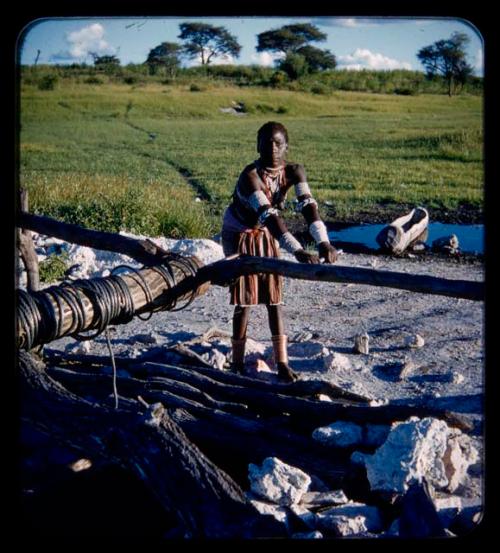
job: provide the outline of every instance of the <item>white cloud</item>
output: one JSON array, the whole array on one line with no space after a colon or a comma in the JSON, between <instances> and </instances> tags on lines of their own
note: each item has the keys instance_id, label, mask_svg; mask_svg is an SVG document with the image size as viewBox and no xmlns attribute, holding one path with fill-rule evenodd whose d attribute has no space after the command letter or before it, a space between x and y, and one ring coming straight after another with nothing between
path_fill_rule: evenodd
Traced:
<instances>
[{"instance_id":1,"label":"white cloud","mask_svg":"<svg viewBox=\"0 0 500 553\"><path fill-rule=\"evenodd\" d=\"M274 65L275 61L284 58L284 53L278 53L272 54L268 52L262 52L257 54L252 54L251 59L252 62L258 65L267 66L265 67Z\"/></svg>"},{"instance_id":2,"label":"white cloud","mask_svg":"<svg viewBox=\"0 0 500 553\"><path fill-rule=\"evenodd\" d=\"M76 31L66 33L66 41L68 44L68 50L63 51L53 55L51 59L58 60L82 60L89 56L91 52L100 56L105 55L112 55L116 53L116 49L113 47L104 39L105 31L104 27L100 23L95 23Z\"/></svg>"},{"instance_id":3,"label":"white cloud","mask_svg":"<svg viewBox=\"0 0 500 553\"><path fill-rule=\"evenodd\" d=\"M339 69L351 69L356 70L367 69L380 70L403 69L411 70L412 66L409 62L401 61L387 57L380 53L374 53L367 49L357 48L352 54L344 56L337 56L337 61Z\"/></svg>"},{"instance_id":4,"label":"white cloud","mask_svg":"<svg viewBox=\"0 0 500 553\"><path fill-rule=\"evenodd\" d=\"M474 68L477 75L482 76L484 72L484 63L483 52L482 48L479 48L476 53L474 61Z\"/></svg>"}]
</instances>

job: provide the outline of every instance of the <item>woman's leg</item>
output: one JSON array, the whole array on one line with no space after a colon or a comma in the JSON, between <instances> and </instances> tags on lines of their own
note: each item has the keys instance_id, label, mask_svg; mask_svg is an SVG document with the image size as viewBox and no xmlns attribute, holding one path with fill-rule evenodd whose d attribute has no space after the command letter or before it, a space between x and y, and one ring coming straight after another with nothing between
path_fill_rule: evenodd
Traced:
<instances>
[{"instance_id":1,"label":"woman's leg","mask_svg":"<svg viewBox=\"0 0 500 553\"><path fill-rule=\"evenodd\" d=\"M275 361L277 366L279 378L287 382L291 382L297 379L297 376L288 365L287 345L287 337L284 332L284 324L281 305L267 305L269 323L272 339Z\"/></svg>"},{"instance_id":2,"label":"woman's leg","mask_svg":"<svg viewBox=\"0 0 500 553\"><path fill-rule=\"evenodd\" d=\"M234 310L233 319L232 353L232 362L231 369L233 372L242 373L244 369L244 360L247 328L250 310L250 307L245 307L236 305Z\"/></svg>"}]
</instances>

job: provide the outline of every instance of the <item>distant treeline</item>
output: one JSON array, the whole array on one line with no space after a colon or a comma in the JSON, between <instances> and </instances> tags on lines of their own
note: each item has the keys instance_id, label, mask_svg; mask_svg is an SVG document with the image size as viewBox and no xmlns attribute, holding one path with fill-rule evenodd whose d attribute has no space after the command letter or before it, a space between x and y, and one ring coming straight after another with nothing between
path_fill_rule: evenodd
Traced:
<instances>
[{"instance_id":1,"label":"distant treeline","mask_svg":"<svg viewBox=\"0 0 500 553\"><path fill-rule=\"evenodd\" d=\"M448 83L440 76L429 78L423 72L400 69L392 70L346 70L338 69L306 75L292 81L285 72L274 68L255 65L212 65L177 69L173 75L160 70L153 74L147 64L109 65L98 66L83 64L70 65L38 65L22 66L20 71L21 85L31 85L43 90L51 90L66 81L91 85L100 85L110 83L139 86L154 83L158 84L186 86L201 90L213 86L234 86L249 87L253 86L268 87L321 94L327 94L339 90L408 95L425 94L448 94ZM473 76L456 92L479 95L483 93L483 78Z\"/></svg>"}]
</instances>

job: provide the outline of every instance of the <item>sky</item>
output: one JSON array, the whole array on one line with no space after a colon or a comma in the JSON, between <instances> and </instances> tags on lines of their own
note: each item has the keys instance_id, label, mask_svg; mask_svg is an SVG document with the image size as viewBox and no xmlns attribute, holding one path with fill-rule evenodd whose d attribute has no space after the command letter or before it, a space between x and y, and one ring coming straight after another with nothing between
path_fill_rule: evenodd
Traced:
<instances>
[{"instance_id":1,"label":"sky","mask_svg":"<svg viewBox=\"0 0 500 553\"><path fill-rule=\"evenodd\" d=\"M484 48L482 37L474 25L463 19L430 17L424 18L299 17L190 17L185 18L173 17L111 17L38 19L26 27L18 44L18 61L22 64L33 64L38 56L38 64L92 63L90 52L100 55L116 55L123 65L144 62L150 50L163 42L179 42L179 24L183 22L203 22L218 26L223 26L236 37L242 48L239 58L213 59L213 63L255 64L273 66L276 56L265 52L256 52L257 34L292 23L312 23L328 36L325 42L312 43L317 47L328 50L336 56L338 69L400 69L424 70L415 54L423 47L442 39L448 39L454 31L465 32L470 39L467 49L467 60L477 75L483 76ZM193 60L183 65L198 65L199 61Z\"/></svg>"}]
</instances>

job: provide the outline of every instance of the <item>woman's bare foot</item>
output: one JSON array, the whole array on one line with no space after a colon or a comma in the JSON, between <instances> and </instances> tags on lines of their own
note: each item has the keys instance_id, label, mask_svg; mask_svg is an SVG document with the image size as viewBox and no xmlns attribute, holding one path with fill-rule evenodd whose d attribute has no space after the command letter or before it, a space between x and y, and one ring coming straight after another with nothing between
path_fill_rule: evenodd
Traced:
<instances>
[{"instance_id":1,"label":"woman's bare foot","mask_svg":"<svg viewBox=\"0 0 500 553\"><path fill-rule=\"evenodd\" d=\"M277 363L278 372L278 376L279 380L290 383L295 381L298 379L298 375L290 368L288 364L281 362Z\"/></svg>"}]
</instances>

